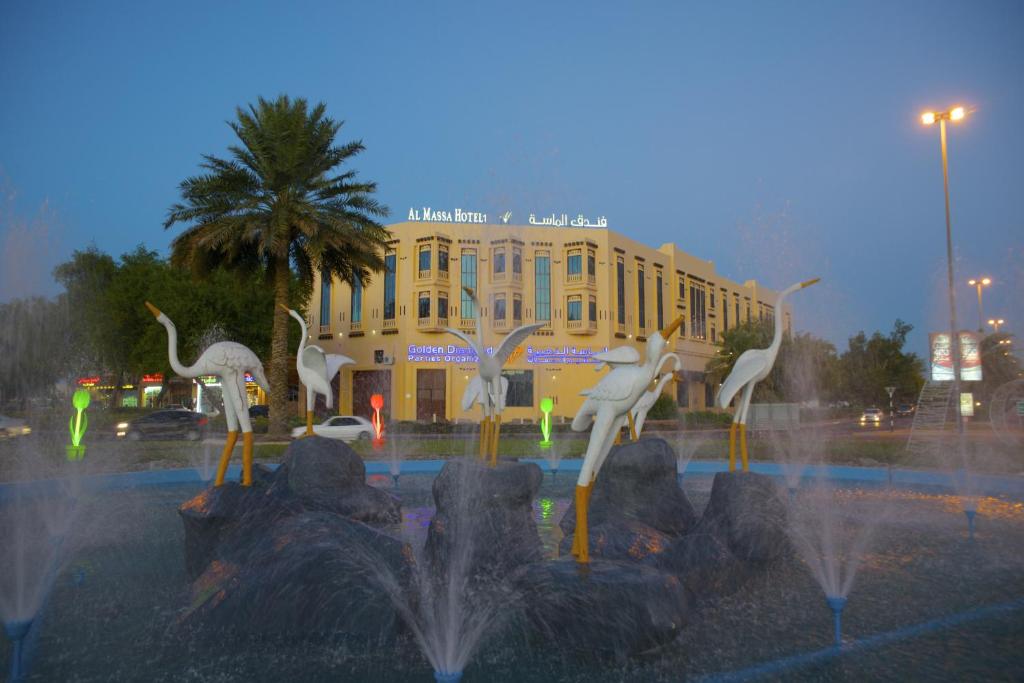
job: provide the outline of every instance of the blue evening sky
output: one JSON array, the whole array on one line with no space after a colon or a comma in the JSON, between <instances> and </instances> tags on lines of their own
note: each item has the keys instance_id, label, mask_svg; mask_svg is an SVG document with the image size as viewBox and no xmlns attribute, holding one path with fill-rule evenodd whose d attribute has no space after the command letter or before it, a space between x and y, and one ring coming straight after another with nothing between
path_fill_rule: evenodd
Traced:
<instances>
[{"instance_id":1,"label":"blue evening sky","mask_svg":"<svg viewBox=\"0 0 1024 683\"><path fill-rule=\"evenodd\" d=\"M610 226L652 246L672 240L736 280L755 278L774 288L818 274L824 282L795 297L797 325L844 346L846 337L860 329L888 331L897 316L914 324L913 348L924 355L927 331L946 327L944 216L938 130L918 124L920 111L962 103L977 111L950 131L951 182L959 312L966 328L977 326L977 300L965 280L982 272L996 280L984 298L986 314L1006 318L1014 331L1024 319L1024 2L968 2L538 3L8 2L0 6L0 300L33 293L54 294L51 267L90 242L116 255L143 243L165 253L175 231L164 231L161 223L182 179L196 170L201 153L222 154L233 137L225 123L237 105L283 93L325 101L331 116L346 121L341 139L362 138L368 150L355 161L362 177L376 181L395 221L404 219L410 205L512 212L515 223L531 212L606 215Z\"/></svg>"}]
</instances>

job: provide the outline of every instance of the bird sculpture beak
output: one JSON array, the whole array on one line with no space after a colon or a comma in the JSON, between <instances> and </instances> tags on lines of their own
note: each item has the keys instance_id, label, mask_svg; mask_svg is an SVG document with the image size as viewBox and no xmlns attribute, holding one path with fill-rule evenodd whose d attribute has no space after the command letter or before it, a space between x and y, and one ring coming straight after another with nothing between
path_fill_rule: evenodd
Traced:
<instances>
[{"instance_id":1,"label":"bird sculpture beak","mask_svg":"<svg viewBox=\"0 0 1024 683\"><path fill-rule=\"evenodd\" d=\"M679 328L683 321L683 317L679 316L667 327L659 331L660 336L666 340Z\"/></svg>"},{"instance_id":2,"label":"bird sculpture beak","mask_svg":"<svg viewBox=\"0 0 1024 683\"><path fill-rule=\"evenodd\" d=\"M462 289L471 297L474 297L475 293L474 289L473 288L464 286Z\"/></svg>"},{"instance_id":3,"label":"bird sculpture beak","mask_svg":"<svg viewBox=\"0 0 1024 683\"><path fill-rule=\"evenodd\" d=\"M149 302L146 300L145 305L153 315L158 319L162 312Z\"/></svg>"},{"instance_id":4,"label":"bird sculpture beak","mask_svg":"<svg viewBox=\"0 0 1024 683\"><path fill-rule=\"evenodd\" d=\"M802 287L800 288L805 288L810 286L820 281L820 278L815 278L810 280L802 282L800 286Z\"/></svg>"},{"instance_id":5,"label":"bird sculpture beak","mask_svg":"<svg viewBox=\"0 0 1024 683\"><path fill-rule=\"evenodd\" d=\"M279 307L287 313L291 314L290 313L291 311L286 305L282 304L279 304Z\"/></svg>"}]
</instances>

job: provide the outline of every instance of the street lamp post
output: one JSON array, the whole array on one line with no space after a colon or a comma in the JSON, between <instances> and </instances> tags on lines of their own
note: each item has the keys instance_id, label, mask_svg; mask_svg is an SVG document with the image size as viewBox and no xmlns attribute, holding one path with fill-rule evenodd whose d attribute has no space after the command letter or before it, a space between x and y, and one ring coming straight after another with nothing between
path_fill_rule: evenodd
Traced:
<instances>
[{"instance_id":1,"label":"street lamp post","mask_svg":"<svg viewBox=\"0 0 1024 683\"><path fill-rule=\"evenodd\" d=\"M977 292L979 321L978 332L983 334L983 317L982 294L982 287L987 286L991 284L991 279L985 276L984 278L972 279L968 281L968 284L976 287Z\"/></svg>"},{"instance_id":2,"label":"street lamp post","mask_svg":"<svg viewBox=\"0 0 1024 683\"><path fill-rule=\"evenodd\" d=\"M923 124L931 125L938 121L940 125L940 139L945 201L947 260L948 291L950 310L950 331L955 413L958 436L962 437L964 433L964 424L960 403L960 377L961 371L960 342L957 324L954 282L954 272L952 246L948 170L946 121L961 121L967 115L963 107L957 107L948 111L924 113L921 118Z\"/></svg>"},{"instance_id":3,"label":"street lamp post","mask_svg":"<svg viewBox=\"0 0 1024 683\"><path fill-rule=\"evenodd\" d=\"M1005 322L1005 320L1000 318L1001 319L989 319L988 324L994 328L994 333L999 333L999 329Z\"/></svg>"}]
</instances>

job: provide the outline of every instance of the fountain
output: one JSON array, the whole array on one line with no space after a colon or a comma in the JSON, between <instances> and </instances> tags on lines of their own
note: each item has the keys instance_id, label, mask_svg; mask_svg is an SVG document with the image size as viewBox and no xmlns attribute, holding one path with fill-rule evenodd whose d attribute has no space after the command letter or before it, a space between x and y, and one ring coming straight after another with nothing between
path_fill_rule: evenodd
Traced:
<instances>
[{"instance_id":1,"label":"fountain","mask_svg":"<svg viewBox=\"0 0 1024 683\"><path fill-rule=\"evenodd\" d=\"M11 641L13 645L9 678L10 683L20 683L27 675L27 667L23 665L23 655L24 641L32 626L32 620L13 620L4 622L4 629L7 636Z\"/></svg>"}]
</instances>

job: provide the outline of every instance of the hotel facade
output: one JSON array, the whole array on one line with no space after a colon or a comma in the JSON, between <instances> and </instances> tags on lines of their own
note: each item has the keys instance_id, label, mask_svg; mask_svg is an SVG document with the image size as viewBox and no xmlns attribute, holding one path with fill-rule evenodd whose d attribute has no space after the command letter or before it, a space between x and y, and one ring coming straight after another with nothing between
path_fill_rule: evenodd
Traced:
<instances>
[{"instance_id":1,"label":"hotel facade","mask_svg":"<svg viewBox=\"0 0 1024 683\"><path fill-rule=\"evenodd\" d=\"M410 211L410 217L443 220L411 220L389 226L392 236L385 254L386 269L363 287L316 278L308 315L310 340L329 353L342 353L355 360L334 379L338 413L369 416L371 395L382 394L385 414L392 420L449 421L479 420L479 407L463 412L460 399L475 371L475 352L444 328L456 328L474 338L478 318L482 321L485 345L496 348L510 331L523 324L545 324L517 348L504 368L509 384L504 420L536 421L541 397L552 397L555 417L572 418L584 399L579 393L601 379L592 355L614 346L631 345L642 353L647 336L682 315L683 324L668 346L680 356L683 367L665 389L683 410L711 409L715 388L705 377L706 362L716 354L721 333L749 319L773 319L777 294L749 280L740 284L717 273L713 263L685 253L669 242L654 249L604 227L574 227L576 220L543 219L551 224L514 225L488 223L485 213ZM473 287L481 304L478 311L462 288ZM786 329L791 329L791 310L781 311ZM299 391L300 412L306 392Z\"/></svg>"}]
</instances>

